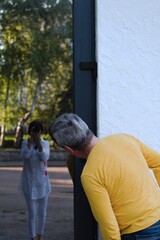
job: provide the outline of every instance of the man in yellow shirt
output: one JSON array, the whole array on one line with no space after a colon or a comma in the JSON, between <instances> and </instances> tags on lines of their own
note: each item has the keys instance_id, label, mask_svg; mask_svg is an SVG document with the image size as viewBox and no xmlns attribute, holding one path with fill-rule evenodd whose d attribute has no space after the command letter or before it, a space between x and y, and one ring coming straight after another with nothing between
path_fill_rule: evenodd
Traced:
<instances>
[{"instance_id":1,"label":"man in yellow shirt","mask_svg":"<svg viewBox=\"0 0 160 240\"><path fill-rule=\"evenodd\" d=\"M147 146L137 139L127 134L122 134L112 135L101 139L97 138L80 117L72 113L68 113L60 116L53 121L49 127L49 133L52 139L60 146L74 156L87 159L81 177L81 181L92 210L93 214L99 225L104 240L139 240L150 239L155 240L160 239L160 192L158 186L160 183L160 154ZM148 169L152 169L156 178L157 182L155 180Z\"/></svg>"}]
</instances>

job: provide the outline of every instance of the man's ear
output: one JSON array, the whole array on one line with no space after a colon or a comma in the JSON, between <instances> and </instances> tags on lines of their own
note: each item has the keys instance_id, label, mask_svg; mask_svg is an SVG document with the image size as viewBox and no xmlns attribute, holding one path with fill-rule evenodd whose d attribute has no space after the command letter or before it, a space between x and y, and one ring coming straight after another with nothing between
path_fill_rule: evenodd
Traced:
<instances>
[{"instance_id":1,"label":"man's ear","mask_svg":"<svg viewBox=\"0 0 160 240\"><path fill-rule=\"evenodd\" d=\"M74 154L74 150L70 147L68 146L64 146L65 151L66 151L71 154L73 155Z\"/></svg>"}]
</instances>

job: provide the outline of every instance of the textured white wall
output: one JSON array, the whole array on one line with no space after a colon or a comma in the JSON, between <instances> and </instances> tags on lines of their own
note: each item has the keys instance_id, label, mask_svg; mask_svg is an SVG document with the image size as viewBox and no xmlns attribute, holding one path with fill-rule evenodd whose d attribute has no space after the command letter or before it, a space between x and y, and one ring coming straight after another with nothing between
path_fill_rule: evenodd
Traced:
<instances>
[{"instance_id":1,"label":"textured white wall","mask_svg":"<svg viewBox=\"0 0 160 240\"><path fill-rule=\"evenodd\" d=\"M98 114L98 136L104 136L110 134L123 132L132 134L151 146L160 151L160 1L158 0L101 0L97 0L97 50L98 72L98 100L97 104Z\"/></svg>"}]
</instances>

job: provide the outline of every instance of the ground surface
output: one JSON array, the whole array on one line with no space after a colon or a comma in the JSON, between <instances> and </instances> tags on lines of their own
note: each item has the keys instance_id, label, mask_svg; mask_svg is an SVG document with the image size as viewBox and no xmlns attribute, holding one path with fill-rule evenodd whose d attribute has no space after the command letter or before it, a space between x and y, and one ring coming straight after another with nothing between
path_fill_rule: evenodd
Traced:
<instances>
[{"instance_id":1,"label":"ground surface","mask_svg":"<svg viewBox=\"0 0 160 240\"><path fill-rule=\"evenodd\" d=\"M61 163L61 166L56 166L49 167L49 174L52 188L52 192L49 196L49 200L48 207L46 224L44 236L43 240L74 240L73 233L73 185L67 167ZM22 196L18 190L18 185L22 167L16 166L15 168L8 164L8 166L0 166L0 240L29 240L27 226L27 215L25 202Z\"/></svg>"}]
</instances>

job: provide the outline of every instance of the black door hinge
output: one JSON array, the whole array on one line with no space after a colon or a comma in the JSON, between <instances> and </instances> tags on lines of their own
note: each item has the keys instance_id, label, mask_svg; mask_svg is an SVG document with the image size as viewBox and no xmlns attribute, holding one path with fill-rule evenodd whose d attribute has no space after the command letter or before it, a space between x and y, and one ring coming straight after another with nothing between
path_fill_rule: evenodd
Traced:
<instances>
[{"instance_id":1,"label":"black door hinge","mask_svg":"<svg viewBox=\"0 0 160 240\"><path fill-rule=\"evenodd\" d=\"M97 62L80 62L80 69L83 70L91 70L92 74L92 77L95 81L97 78Z\"/></svg>"}]
</instances>

